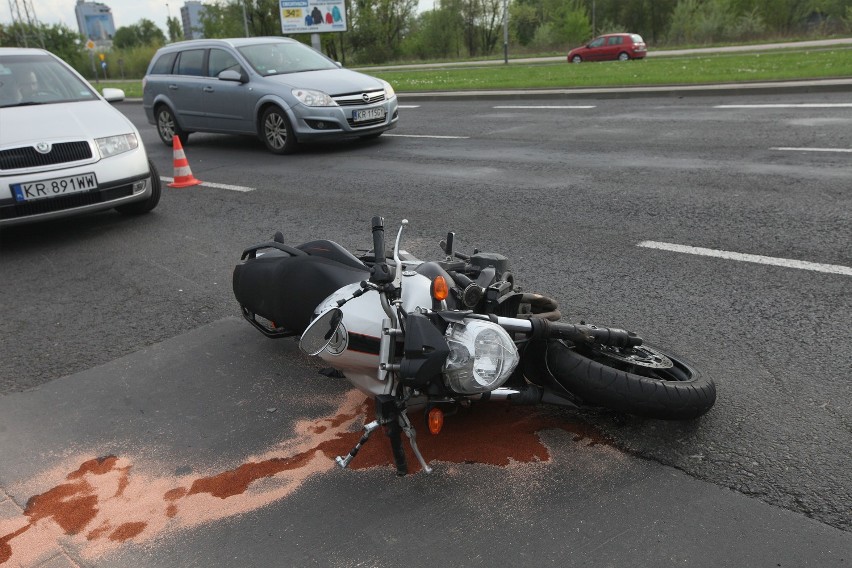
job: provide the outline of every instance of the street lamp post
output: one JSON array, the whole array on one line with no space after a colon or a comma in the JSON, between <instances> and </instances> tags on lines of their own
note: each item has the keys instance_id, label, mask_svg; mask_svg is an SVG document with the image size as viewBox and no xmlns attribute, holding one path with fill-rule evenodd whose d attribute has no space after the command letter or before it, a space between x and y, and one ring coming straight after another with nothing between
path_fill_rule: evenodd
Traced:
<instances>
[{"instance_id":1,"label":"street lamp post","mask_svg":"<svg viewBox=\"0 0 852 568\"><path fill-rule=\"evenodd\" d=\"M504 64L508 64L508 0L504 0L503 5L504 9L503 20L504 52Z\"/></svg>"},{"instance_id":2,"label":"street lamp post","mask_svg":"<svg viewBox=\"0 0 852 568\"><path fill-rule=\"evenodd\" d=\"M245 33L245 37L249 37L249 32L246 8L245 0L241 2L243 14Z\"/></svg>"}]
</instances>

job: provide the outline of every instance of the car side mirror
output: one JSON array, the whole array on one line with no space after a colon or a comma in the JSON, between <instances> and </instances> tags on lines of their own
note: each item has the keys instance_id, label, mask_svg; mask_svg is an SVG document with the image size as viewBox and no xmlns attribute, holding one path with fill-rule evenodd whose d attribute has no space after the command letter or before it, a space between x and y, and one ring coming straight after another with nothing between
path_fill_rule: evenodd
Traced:
<instances>
[{"instance_id":1,"label":"car side mirror","mask_svg":"<svg viewBox=\"0 0 852 568\"><path fill-rule=\"evenodd\" d=\"M103 90L103 97L109 102L119 102L125 100L125 93L122 89L105 87Z\"/></svg>"},{"instance_id":2,"label":"car side mirror","mask_svg":"<svg viewBox=\"0 0 852 568\"><path fill-rule=\"evenodd\" d=\"M242 73L235 70L225 70L218 74L217 78L220 80L227 81L238 82L242 83L247 82L247 77Z\"/></svg>"}]
</instances>

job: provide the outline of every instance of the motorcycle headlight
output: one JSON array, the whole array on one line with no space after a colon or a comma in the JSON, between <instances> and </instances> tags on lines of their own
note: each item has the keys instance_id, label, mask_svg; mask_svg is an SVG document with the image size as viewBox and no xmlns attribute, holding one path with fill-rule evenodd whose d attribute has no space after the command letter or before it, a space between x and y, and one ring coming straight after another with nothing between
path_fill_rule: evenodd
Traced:
<instances>
[{"instance_id":1,"label":"motorcycle headlight","mask_svg":"<svg viewBox=\"0 0 852 568\"><path fill-rule=\"evenodd\" d=\"M447 328L446 336L450 351L443 369L443 373L448 387L455 392L462 394L472 394L490 391L500 387L510 376L519 362L518 350L508 333L501 327L495 323L479 320L468 320L463 324L452 324Z\"/></svg>"}]
</instances>

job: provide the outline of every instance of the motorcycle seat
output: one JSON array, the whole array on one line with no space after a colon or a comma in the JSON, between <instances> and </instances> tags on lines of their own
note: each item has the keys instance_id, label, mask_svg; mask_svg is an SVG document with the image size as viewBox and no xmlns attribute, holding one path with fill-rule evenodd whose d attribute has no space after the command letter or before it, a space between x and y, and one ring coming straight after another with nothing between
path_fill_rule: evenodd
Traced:
<instances>
[{"instance_id":1,"label":"motorcycle seat","mask_svg":"<svg viewBox=\"0 0 852 568\"><path fill-rule=\"evenodd\" d=\"M326 258L357 269L366 269L367 267L357 258L347 250L337 243L329 240L321 239L298 245L297 248L306 252L310 255Z\"/></svg>"},{"instance_id":2,"label":"motorcycle seat","mask_svg":"<svg viewBox=\"0 0 852 568\"><path fill-rule=\"evenodd\" d=\"M336 259L311 254L295 256L280 254L265 254L236 265L233 275L233 288L236 299L244 309L268 319L280 327L296 333L302 333L311 320L316 306L339 288L369 278L369 269L361 263L356 264L340 262Z\"/></svg>"}]
</instances>

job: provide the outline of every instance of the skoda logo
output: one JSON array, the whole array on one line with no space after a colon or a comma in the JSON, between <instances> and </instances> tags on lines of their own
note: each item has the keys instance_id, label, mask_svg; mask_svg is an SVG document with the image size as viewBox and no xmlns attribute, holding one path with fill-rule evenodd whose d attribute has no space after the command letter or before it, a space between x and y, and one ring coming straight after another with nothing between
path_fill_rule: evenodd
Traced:
<instances>
[{"instance_id":1,"label":"skoda logo","mask_svg":"<svg viewBox=\"0 0 852 568\"><path fill-rule=\"evenodd\" d=\"M370 97L369 96L367 93L363 93L362 96L362 97L365 102L369 102Z\"/></svg>"},{"instance_id":2,"label":"skoda logo","mask_svg":"<svg viewBox=\"0 0 852 568\"><path fill-rule=\"evenodd\" d=\"M50 153L52 148L51 144L44 142L40 142L34 146L36 147L35 148L39 153L44 154Z\"/></svg>"}]
</instances>

